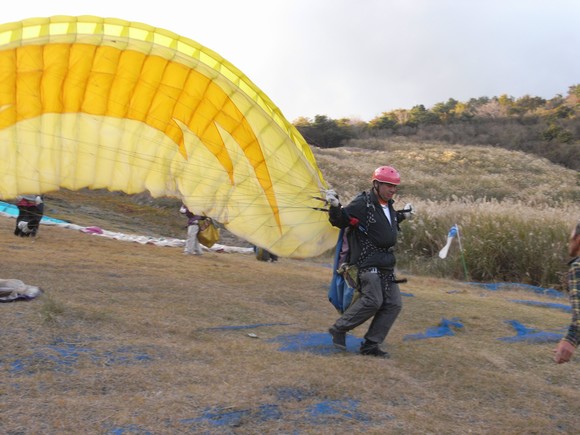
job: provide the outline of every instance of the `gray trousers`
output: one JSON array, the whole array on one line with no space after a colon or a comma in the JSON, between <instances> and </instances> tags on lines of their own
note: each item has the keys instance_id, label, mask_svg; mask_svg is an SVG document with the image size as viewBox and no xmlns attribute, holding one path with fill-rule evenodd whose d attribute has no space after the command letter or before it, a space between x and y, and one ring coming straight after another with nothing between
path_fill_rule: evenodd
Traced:
<instances>
[{"instance_id":1,"label":"gray trousers","mask_svg":"<svg viewBox=\"0 0 580 435\"><path fill-rule=\"evenodd\" d=\"M187 254L202 255L202 250L201 245L197 237L199 232L199 224L195 223L187 226L187 238L185 244L184 253Z\"/></svg>"},{"instance_id":2,"label":"gray trousers","mask_svg":"<svg viewBox=\"0 0 580 435\"><path fill-rule=\"evenodd\" d=\"M371 318L373 319L364 338L368 341L373 343L380 344L384 341L391 328L398 316L402 308L402 301L399 287L397 283L383 284L378 273L374 272L365 272L360 274L361 290L361 297L353 303L341 317L335 322L334 326L338 331L346 332L355 328Z\"/></svg>"}]
</instances>

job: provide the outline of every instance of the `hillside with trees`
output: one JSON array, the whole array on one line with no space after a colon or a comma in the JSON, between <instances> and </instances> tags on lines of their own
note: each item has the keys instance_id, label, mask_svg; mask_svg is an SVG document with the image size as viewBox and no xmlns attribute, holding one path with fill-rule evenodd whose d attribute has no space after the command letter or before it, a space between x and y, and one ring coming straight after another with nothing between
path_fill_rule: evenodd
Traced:
<instances>
[{"instance_id":1,"label":"hillside with trees","mask_svg":"<svg viewBox=\"0 0 580 435\"><path fill-rule=\"evenodd\" d=\"M450 144L494 146L516 151L521 151L543 157L554 163L576 170L580 169L580 95L580 84L569 86L568 95L557 95L550 99L527 95L520 98L514 98L507 95L473 98L465 102L450 99L428 108L419 104L409 109L401 109L385 112L368 122L349 119L332 119L325 115L316 115L314 119L298 118L294 124L309 144L322 148L332 148L348 146L354 141L403 137L416 142L428 141Z\"/></svg>"}]
</instances>

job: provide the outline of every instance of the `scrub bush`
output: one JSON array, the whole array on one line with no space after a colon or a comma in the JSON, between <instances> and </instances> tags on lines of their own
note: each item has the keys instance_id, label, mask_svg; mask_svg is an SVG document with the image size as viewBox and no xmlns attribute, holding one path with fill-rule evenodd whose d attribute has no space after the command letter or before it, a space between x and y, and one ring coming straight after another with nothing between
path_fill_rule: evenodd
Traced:
<instances>
[{"instance_id":1,"label":"scrub bush","mask_svg":"<svg viewBox=\"0 0 580 435\"><path fill-rule=\"evenodd\" d=\"M476 202L463 201L436 203L417 203L418 214L416 218L401 225L402 232L398 248L398 267L419 274L428 274L464 280L483 282L516 282L547 287L560 288L562 275L567 268L567 242L570 230L580 210L573 206L558 213L552 208L531 207L522 203L508 204L492 200ZM445 245L448 231L453 224L458 224L461 249L456 237L446 259L439 258L438 252Z\"/></svg>"}]
</instances>

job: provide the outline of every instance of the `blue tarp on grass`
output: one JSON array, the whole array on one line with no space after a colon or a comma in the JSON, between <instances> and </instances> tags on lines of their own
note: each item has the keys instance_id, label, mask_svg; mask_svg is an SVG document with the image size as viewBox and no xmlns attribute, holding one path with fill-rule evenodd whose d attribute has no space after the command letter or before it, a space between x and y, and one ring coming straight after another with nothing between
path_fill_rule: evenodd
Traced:
<instances>
[{"instance_id":1,"label":"blue tarp on grass","mask_svg":"<svg viewBox=\"0 0 580 435\"><path fill-rule=\"evenodd\" d=\"M403 340L405 341L410 340L417 340L422 339L435 338L447 336L451 336L455 335L453 328L459 329L463 329L463 325L458 318L454 318L450 320L443 318L438 326L434 327L428 327L424 333L419 333L406 335Z\"/></svg>"},{"instance_id":2,"label":"blue tarp on grass","mask_svg":"<svg viewBox=\"0 0 580 435\"><path fill-rule=\"evenodd\" d=\"M217 407L205 410L200 417L179 420L182 423L188 425L195 425L199 423L208 423L214 426L228 426L239 427L244 419L248 419L262 422L272 420L279 420L283 417L278 405L274 404L259 405L257 408L253 408L234 410L228 410Z\"/></svg>"},{"instance_id":3,"label":"blue tarp on grass","mask_svg":"<svg viewBox=\"0 0 580 435\"><path fill-rule=\"evenodd\" d=\"M549 332L543 331L533 328L528 328L521 323L515 320L509 320L505 322L509 324L517 331L515 336L497 338L499 340L512 343L515 342L542 343L559 342L563 335L563 333Z\"/></svg>"},{"instance_id":4,"label":"blue tarp on grass","mask_svg":"<svg viewBox=\"0 0 580 435\"><path fill-rule=\"evenodd\" d=\"M509 300L512 302L528 305L535 306L558 309L568 313L572 311L570 304L565 304L545 302L529 300Z\"/></svg>"},{"instance_id":5,"label":"blue tarp on grass","mask_svg":"<svg viewBox=\"0 0 580 435\"><path fill-rule=\"evenodd\" d=\"M290 352L309 352L317 354L332 354L343 352L333 346L331 337L329 333L313 333L305 332L303 333L282 335L271 339L268 341L281 344L279 351ZM361 344L363 339L347 334L346 339L347 352L355 353L359 353Z\"/></svg>"},{"instance_id":6,"label":"blue tarp on grass","mask_svg":"<svg viewBox=\"0 0 580 435\"><path fill-rule=\"evenodd\" d=\"M548 289L540 287L527 284L517 283L487 283L467 282L467 284L484 288L492 291L503 290L513 288L517 288L531 291L537 294L544 295L556 298L560 298L565 296L563 293L552 288L548 288Z\"/></svg>"},{"instance_id":7,"label":"blue tarp on grass","mask_svg":"<svg viewBox=\"0 0 580 435\"><path fill-rule=\"evenodd\" d=\"M5 213L10 216L17 217L19 213L17 206L15 205L0 201L0 213ZM53 223L57 224L68 223L66 221L49 217L47 216L43 216L40 223Z\"/></svg>"},{"instance_id":8,"label":"blue tarp on grass","mask_svg":"<svg viewBox=\"0 0 580 435\"><path fill-rule=\"evenodd\" d=\"M291 325L288 323L259 323L261 324L238 325L229 325L214 327L206 328L203 330L208 331L231 330L256 329L255 328L271 326L284 326Z\"/></svg>"},{"instance_id":9,"label":"blue tarp on grass","mask_svg":"<svg viewBox=\"0 0 580 435\"><path fill-rule=\"evenodd\" d=\"M6 355L0 358L0 368L6 367L11 374L33 374L41 368L47 370L65 373L72 373L80 360L87 360L98 366L131 365L151 362L155 358L145 349L140 349L133 346L126 346L107 351L103 351L73 343L68 343L61 339L57 339L53 344L38 347L33 353L27 356Z\"/></svg>"},{"instance_id":10,"label":"blue tarp on grass","mask_svg":"<svg viewBox=\"0 0 580 435\"><path fill-rule=\"evenodd\" d=\"M289 410L278 404L264 404L244 409L226 409L219 407L204 410L200 417L181 419L179 423L189 426L193 431L201 425L208 425L219 427L243 427L244 420L262 422L275 420L308 422L312 424L325 426L342 420L355 421L366 423L372 423L371 416L359 410L360 401L351 399L342 400L325 400L317 402L302 409ZM387 419L393 419L393 416L388 416Z\"/></svg>"}]
</instances>

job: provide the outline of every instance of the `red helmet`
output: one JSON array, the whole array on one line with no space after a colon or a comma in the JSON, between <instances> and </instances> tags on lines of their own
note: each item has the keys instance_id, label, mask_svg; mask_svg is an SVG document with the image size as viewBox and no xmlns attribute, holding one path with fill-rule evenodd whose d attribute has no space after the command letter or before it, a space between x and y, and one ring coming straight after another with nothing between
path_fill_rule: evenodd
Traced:
<instances>
[{"instance_id":1,"label":"red helmet","mask_svg":"<svg viewBox=\"0 0 580 435\"><path fill-rule=\"evenodd\" d=\"M377 181L383 183L387 183L395 185L400 185L400 174L395 168L387 166L381 166L375 170L372 177L372 181Z\"/></svg>"}]
</instances>

